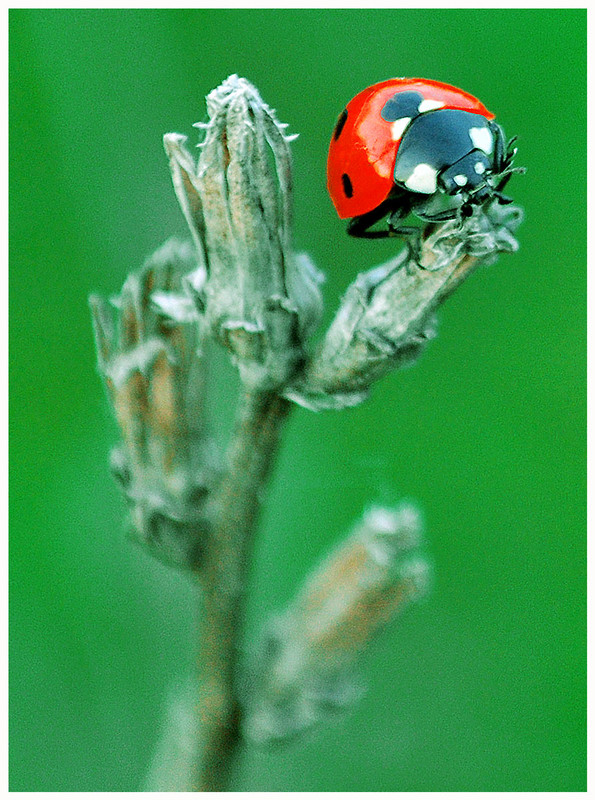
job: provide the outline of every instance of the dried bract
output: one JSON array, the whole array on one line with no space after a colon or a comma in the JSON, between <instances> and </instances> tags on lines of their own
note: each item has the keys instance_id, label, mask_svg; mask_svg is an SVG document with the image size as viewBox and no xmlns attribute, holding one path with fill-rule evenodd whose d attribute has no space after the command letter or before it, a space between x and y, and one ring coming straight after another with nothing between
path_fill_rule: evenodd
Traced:
<instances>
[{"instance_id":1,"label":"dried bract","mask_svg":"<svg viewBox=\"0 0 595 800\"><path fill-rule=\"evenodd\" d=\"M196 567L209 523L204 514L205 502L216 473L213 448L204 423L204 362L200 348L201 324L194 307L182 290L183 277L196 270L196 255L191 245L170 240L148 260L140 272L129 275L120 295L112 304L116 311L96 295L91 300L99 364L122 436L122 443L112 451L111 464L129 505L132 534L164 562L184 567Z\"/></svg>"},{"instance_id":2,"label":"dried bract","mask_svg":"<svg viewBox=\"0 0 595 800\"><path fill-rule=\"evenodd\" d=\"M271 741L286 738L313 724L329 709L347 705L359 695L351 678L350 668L378 631L410 603L426 592L429 579L429 565L418 549L421 542L421 523L418 510L405 504L398 508L373 507L363 517L349 536L312 573L289 608L270 623L257 656L254 683L251 688L246 727L247 735L258 741Z\"/></svg>"},{"instance_id":3,"label":"dried bract","mask_svg":"<svg viewBox=\"0 0 595 800\"><path fill-rule=\"evenodd\" d=\"M185 138L177 134L166 134L165 143L177 195L206 268L207 278L205 285L196 295L197 307L204 311L209 329L234 357L244 384L265 389L284 385L303 363L306 341L323 313L319 286L323 278L304 254L296 255L291 248L291 158L284 127L248 81L232 76L206 97L210 121L204 124L205 135L197 165L185 147Z\"/></svg>"}]
</instances>

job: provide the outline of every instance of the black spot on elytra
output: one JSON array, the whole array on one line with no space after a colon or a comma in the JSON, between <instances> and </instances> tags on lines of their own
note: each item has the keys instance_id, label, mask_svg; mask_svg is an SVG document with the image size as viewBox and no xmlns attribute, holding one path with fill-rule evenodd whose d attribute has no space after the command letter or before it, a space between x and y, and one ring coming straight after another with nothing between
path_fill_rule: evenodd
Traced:
<instances>
[{"instance_id":1,"label":"black spot on elytra","mask_svg":"<svg viewBox=\"0 0 595 800\"><path fill-rule=\"evenodd\" d=\"M333 134L333 139L336 141L339 137L342 131L346 121L347 121L348 113L346 109L344 109L339 116L336 123Z\"/></svg>"},{"instance_id":2,"label":"black spot on elytra","mask_svg":"<svg viewBox=\"0 0 595 800\"><path fill-rule=\"evenodd\" d=\"M385 121L392 122L404 118L413 118L419 115L419 106L424 98L419 92L411 91L396 92L385 104L381 111L381 116Z\"/></svg>"},{"instance_id":3,"label":"black spot on elytra","mask_svg":"<svg viewBox=\"0 0 595 800\"><path fill-rule=\"evenodd\" d=\"M342 178L343 189L345 194L347 198L351 198L353 195L353 187L350 179L347 174L343 174L341 180Z\"/></svg>"}]
</instances>

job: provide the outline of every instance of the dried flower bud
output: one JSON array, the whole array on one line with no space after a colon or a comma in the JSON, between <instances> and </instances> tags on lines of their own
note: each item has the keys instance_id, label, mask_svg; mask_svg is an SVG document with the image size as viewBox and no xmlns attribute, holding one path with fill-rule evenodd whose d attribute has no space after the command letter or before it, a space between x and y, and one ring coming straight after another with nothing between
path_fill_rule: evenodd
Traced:
<instances>
[{"instance_id":1,"label":"dried flower bud","mask_svg":"<svg viewBox=\"0 0 595 800\"><path fill-rule=\"evenodd\" d=\"M319 286L323 278L304 255L298 256L291 250L291 158L284 127L248 81L233 75L207 96L207 110L211 121L203 125L205 135L197 167L184 145L186 138L176 134L166 134L165 143L177 195L202 257L208 277L204 289L197 296L199 307L204 307L208 326L215 337L228 348L237 363L244 383L265 388L275 388L285 384L302 364L304 343L320 319L322 302Z\"/></svg>"},{"instance_id":2,"label":"dried flower bud","mask_svg":"<svg viewBox=\"0 0 595 800\"><path fill-rule=\"evenodd\" d=\"M421 541L421 522L418 510L409 504L395 509L375 507L367 512L349 536L311 575L288 610L271 622L257 658L259 677L255 679L246 724L247 735L260 742L287 737L309 726L324 714L325 709L346 705L358 694L349 676L349 668L379 630L408 604L426 592L429 579L429 565L420 555L411 555Z\"/></svg>"},{"instance_id":3,"label":"dried flower bud","mask_svg":"<svg viewBox=\"0 0 595 800\"><path fill-rule=\"evenodd\" d=\"M111 308L99 296L90 299L93 316L99 364L124 441L111 454L112 471L120 483L129 504L133 535L163 561L183 567L194 567L199 558L203 540L208 524L203 511L212 478L213 451L204 424L204 363L200 352L201 322L193 304L181 290L184 275L196 269L196 255L191 245L170 240L147 261L142 270L129 276L115 305L118 325L115 330Z\"/></svg>"},{"instance_id":4,"label":"dried flower bud","mask_svg":"<svg viewBox=\"0 0 595 800\"><path fill-rule=\"evenodd\" d=\"M454 220L442 225L424 239L421 262L424 268L408 261L406 252L385 264L360 274L349 288L317 354L312 358L305 371L286 392L286 396L298 403L315 410L322 408L340 408L358 403L366 398L371 384L387 373L416 359L435 335L435 310L479 265L493 262L500 252L511 252L519 248L513 233L522 220L522 210L515 206L503 206L496 202L485 208L476 208L473 215L462 223Z\"/></svg>"}]
</instances>

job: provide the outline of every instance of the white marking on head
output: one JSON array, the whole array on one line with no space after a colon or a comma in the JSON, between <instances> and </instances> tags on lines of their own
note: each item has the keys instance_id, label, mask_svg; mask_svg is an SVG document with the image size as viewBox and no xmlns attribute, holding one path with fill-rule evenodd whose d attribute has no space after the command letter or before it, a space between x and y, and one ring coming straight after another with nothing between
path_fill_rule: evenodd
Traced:
<instances>
[{"instance_id":1,"label":"white marking on head","mask_svg":"<svg viewBox=\"0 0 595 800\"><path fill-rule=\"evenodd\" d=\"M484 163L479 161L475 163L474 168L476 173L480 175L485 173L486 169L486 167Z\"/></svg>"},{"instance_id":2,"label":"white marking on head","mask_svg":"<svg viewBox=\"0 0 595 800\"><path fill-rule=\"evenodd\" d=\"M424 113L430 111L435 110L444 106L446 104L442 101L428 99L424 99L420 104L418 108L419 113Z\"/></svg>"},{"instance_id":3,"label":"white marking on head","mask_svg":"<svg viewBox=\"0 0 595 800\"><path fill-rule=\"evenodd\" d=\"M467 182L467 178L466 176L462 174L457 174L459 175L455 175L453 179L455 183L459 186L464 186Z\"/></svg>"},{"instance_id":4,"label":"white marking on head","mask_svg":"<svg viewBox=\"0 0 595 800\"><path fill-rule=\"evenodd\" d=\"M411 121L411 117L405 117L397 120L391 124L391 136L394 141L400 140L406 128Z\"/></svg>"},{"instance_id":5,"label":"white marking on head","mask_svg":"<svg viewBox=\"0 0 595 800\"><path fill-rule=\"evenodd\" d=\"M488 154L492 153L493 145L493 138L489 128L470 128L469 135L474 146Z\"/></svg>"},{"instance_id":6,"label":"white marking on head","mask_svg":"<svg viewBox=\"0 0 595 800\"><path fill-rule=\"evenodd\" d=\"M437 189L437 171L429 165L424 163L419 163L415 168L412 174L405 182L405 186L412 191L428 194L433 194Z\"/></svg>"}]
</instances>

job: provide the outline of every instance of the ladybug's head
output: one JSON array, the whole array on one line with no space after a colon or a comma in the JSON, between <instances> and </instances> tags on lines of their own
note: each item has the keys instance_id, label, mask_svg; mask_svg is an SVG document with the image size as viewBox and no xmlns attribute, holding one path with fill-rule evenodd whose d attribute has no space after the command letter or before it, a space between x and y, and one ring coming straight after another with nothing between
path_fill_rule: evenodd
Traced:
<instances>
[{"instance_id":1,"label":"ladybug's head","mask_svg":"<svg viewBox=\"0 0 595 800\"><path fill-rule=\"evenodd\" d=\"M461 196L463 201L461 208L462 216L471 216L473 206L481 205L490 199L497 198L503 203L511 202L511 198L505 196L499 191L502 175L494 175L494 167L489 158L483 151L475 149L439 175L438 184L444 193L450 196Z\"/></svg>"},{"instance_id":2,"label":"ladybug's head","mask_svg":"<svg viewBox=\"0 0 595 800\"><path fill-rule=\"evenodd\" d=\"M438 182L441 189L448 195L454 195L461 194L468 197L471 202L483 202L493 191L489 178L492 168L489 158L483 151L475 149L449 167L439 175Z\"/></svg>"}]
</instances>

